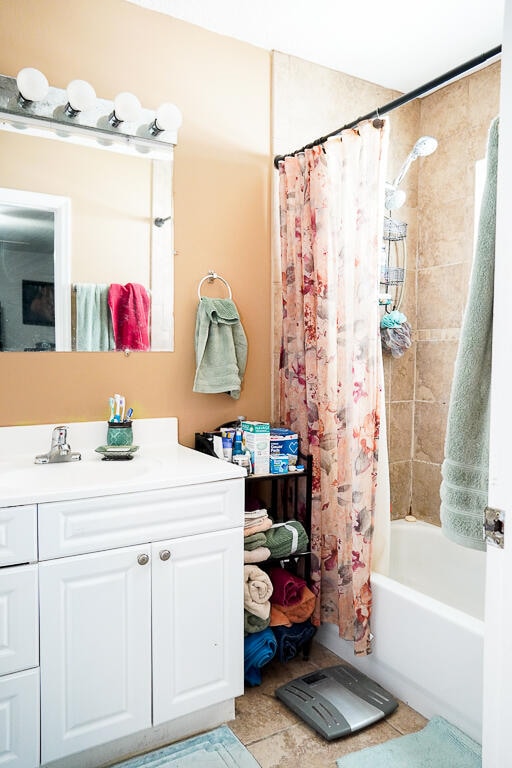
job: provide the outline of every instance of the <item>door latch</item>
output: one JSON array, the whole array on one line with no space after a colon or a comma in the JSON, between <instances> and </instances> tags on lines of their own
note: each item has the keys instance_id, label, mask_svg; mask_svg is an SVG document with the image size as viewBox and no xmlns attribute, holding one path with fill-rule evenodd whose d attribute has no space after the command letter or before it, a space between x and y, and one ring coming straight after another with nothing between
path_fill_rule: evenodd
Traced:
<instances>
[{"instance_id":1,"label":"door latch","mask_svg":"<svg viewBox=\"0 0 512 768\"><path fill-rule=\"evenodd\" d=\"M505 519L505 514L504 510L500 510L492 507L485 507L484 526L484 538L487 543L500 548L504 549Z\"/></svg>"}]
</instances>

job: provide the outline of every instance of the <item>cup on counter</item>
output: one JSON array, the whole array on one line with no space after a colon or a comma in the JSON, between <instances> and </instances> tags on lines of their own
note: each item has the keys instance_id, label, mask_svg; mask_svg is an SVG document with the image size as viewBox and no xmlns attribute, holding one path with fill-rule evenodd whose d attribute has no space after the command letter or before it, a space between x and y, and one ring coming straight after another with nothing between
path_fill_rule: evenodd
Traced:
<instances>
[{"instance_id":1,"label":"cup on counter","mask_svg":"<svg viewBox=\"0 0 512 768\"><path fill-rule=\"evenodd\" d=\"M132 421L116 422L108 422L107 439L107 446L131 446L133 443L133 438Z\"/></svg>"}]
</instances>

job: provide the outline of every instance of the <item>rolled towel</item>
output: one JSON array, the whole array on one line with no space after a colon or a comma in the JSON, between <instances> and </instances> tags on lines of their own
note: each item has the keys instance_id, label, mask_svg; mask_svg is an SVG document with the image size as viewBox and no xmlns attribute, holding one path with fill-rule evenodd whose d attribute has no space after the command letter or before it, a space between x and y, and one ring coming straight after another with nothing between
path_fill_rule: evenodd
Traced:
<instances>
[{"instance_id":1,"label":"rolled towel","mask_svg":"<svg viewBox=\"0 0 512 768\"><path fill-rule=\"evenodd\" d=\"M272 558L279 558L306 551L309 542L308 537L304 528L300 522L295 520L290 520L286 522L274 524L266 533L267 541L267 545L271 551Z\"/></svg>"},{"instance_id":2,"label":"rolled towel","mask_svg":"<svg viewBox=\"0 0 512 768\"><path fill-rule=\"evenodd\" d=\"M302 623L311 617L315 609L316 597L312 591L306 586L304 586L302 592L301 597L299 602L290 606L279 606L282 613L289 619L291 623Z\"/></svg>"},{"instance_id":3,"label":"rolled towel","mask_svg":"<svg viewBox=\"0 0 512 768\"><path fill-rule=\"evenodd\" d=\"M249 565L244 565L244 608L258 617L265 619L269 617L270 611L270 599L273 589L272 583L267 573L266 573L256 565L251 564Z\"/></svg>"},{"instance_id":4,"label":"rolled towel","mask_svg":"<svg viewBox=\"0 0 512 768\"><path fill-rule=\"evenodd\" d=\"M249 634L262 631L268 627L270 623L270 614L267 619L263 619L258 617L246 610L244 610L244 636L247 636Z\"/></svg>"},{"instance_id":5,"label":"rolled towel","mask_svg":"<svg viewBox=\"0 0 512 768\"><path fill-rule=\"evenodd\" d=\"M273 585L273 590L270 599L272 603L281 606L291 606L299 603L303 590L306 585L306 581L283 568L275 567L271 567L268 572L271 581Z\"/></svg>"},{"instance_id":6,"label":"rolled towel","mask_svg":"<svg viewBox=\"0 0 512 768\"><path fill-rule=\"evenodd\" d=\"M266 546L266 537L264 532L259 532L243 538L244 539L244 550L250 550L255 549L262 546Z\"/></svg>"},{"instance_id":7,"label":"rolled towel","mask_svg":"<svg viewBox=\"0 0 512 768\"><path fill-rule=\"evenodd\" d=\"M266 547L259 547L250 551L244 549L244 563L247 564L264 562L270 558L270 550Z\"/></svg>"},{"instance_id":8,"label":"rolled towel","mask_svg":"<svg viewBox=\"0 0 512 768\"><path fill-rule=\"evenodd\" d=\"M272 527L273 523L272 519L268 516L260 521L244 528L244 537L249 536L253 534L258 532L267 531Z\"/></svg>"},{"instance_id":9,"label":"rolled towel","mask_svg":"<svg viewBox=\"0 0 512 768\"><path fill-rule=\"evenodd\" d=\"M309 620L302 623L294 624L290 627L280 626L273 627L270 631L274 634L277 644L276 654L280 662L286 662L294 658L302 646L303 646L312 639L316 632L316 629Z\"/></svg>"},{"instance_id":10,"label":"rolled towel","mask_svg":"<svg viewBox=\"0 0 512 768\"><path fill-rule=\"evenodd\" d=\"M266 664L272 660L275 655L277 647L277 641L273 631L269 627L260 632L249 634L244 640L244 678L247 683L252 686L261 684L261 668Z\"/></svg>"}]
</instances>

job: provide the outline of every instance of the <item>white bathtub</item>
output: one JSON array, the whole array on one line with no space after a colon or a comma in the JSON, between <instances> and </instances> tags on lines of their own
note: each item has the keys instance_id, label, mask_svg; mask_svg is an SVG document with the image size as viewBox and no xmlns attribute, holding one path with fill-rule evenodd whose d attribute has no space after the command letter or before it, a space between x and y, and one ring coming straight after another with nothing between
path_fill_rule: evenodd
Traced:
<instances>
[{"instance_id":1,"label":"white bathtub","mask_svg":"<svg viewBox=\"0 0 512 768\"><path fill-rule=\"evenodd\" d=\"M485 554L453 544L443 535L438 527L425 523L400 520L391 524L390 572L388 576L372 573L373 609L372 615L373 651L369 657L356 657L353 653L352 644L339 638L337 625L323 624L316 635L318 641L380 683L392 693L428 718L436 714L443 716L481 743L483 664L483 616L485 573Z\"/></svg>"}]
</instances>

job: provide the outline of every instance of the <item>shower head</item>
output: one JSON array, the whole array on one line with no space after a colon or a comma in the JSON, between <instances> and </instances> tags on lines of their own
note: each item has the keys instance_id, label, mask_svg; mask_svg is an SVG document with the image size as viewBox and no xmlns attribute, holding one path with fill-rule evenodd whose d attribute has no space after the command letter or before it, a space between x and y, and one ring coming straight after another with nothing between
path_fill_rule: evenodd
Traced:
<instances>
[{"instance_id":1,"label":"shower head","mask_svg":"<svg viewBox=\"0 0 512 768\"><path fill-rule=\"evenodd\" d=\"M422 157L427 156L431 154L436 150L438 143L436 139L430 136L423 136L418 139L415 144L411 152L415 157L421 156Z\"/></svg>"},{"instance_id":2,"label":"shower head","mask_svg":"<svg viewBox=\"0 0 512 768\"><path fill-rule=\"evenodd\" d=\"M435 138L428 136L423 136L418 139L403 164L396 178L393 183L393 187L397 187L402 182L412 162L418 157L424 157L433 153L437 147L437 141Z\"/></svg>"}]
</instances>

